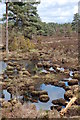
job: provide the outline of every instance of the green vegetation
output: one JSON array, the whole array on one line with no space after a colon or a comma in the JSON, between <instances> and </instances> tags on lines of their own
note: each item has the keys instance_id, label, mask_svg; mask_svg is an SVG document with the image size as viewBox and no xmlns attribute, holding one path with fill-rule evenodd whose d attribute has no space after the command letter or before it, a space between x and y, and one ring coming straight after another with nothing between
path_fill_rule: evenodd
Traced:
<instances>
[{"instance_id":1,"label":"green vegetation","mask_svg":"<svg viewBox=\"0 0 80 120\"><path fill-rule=\"evenodd\" d=\"M20 35L14 36L9 36L12 38L8 39L11 41L13 37L13 41L11 43L10 41L9 49L14 51L15 50L21 50L25 52L27 50L34 49L35 47L34 43L31 42L33 41L31 41L27 38L26 40L25 37L19 34Z\"/></svg>"},{"instance_id":2,"label":"green vegetation","mask_svg":"<svg viewBox=\"0 0 80 120\"><path fill-rule=\"evenodd\" d=\"M72 24L72 30L77 32L78 30L79 24L78 24L80 20L80 16L77 12L75 15L74 13L74 18Z\"/></svg>"},{"instance_id":3,"label":"green vegetation","mask_svg":"<svg viewBox=\"0 0 80 120\"><path fill-rule=\"evenodd\" d=\"M37 30L41 29L40 28L40 27L39 23L40 19L37 13L37 9L36 5L40 3L36 2L25 2L27 3L23 2L25 3L21 2L13 2L8 3L8 9L9 13L8 16L9 26L9 30L12 30L13 28L21 33L26 37L31 39L33 34L35 34ZM3 20L7 19L6 18L6 14L4 14L4 16Z\"/></svg>"},{"instance_id":4,"label":"green vegetation","mask_svg":"<svg viewBox=\"0 0 80 120\"><path fill-rule=\"evenodd\" d=\"M29 2L15 2L11 3L13 2L8 3L8 21L9 37L9 49L12 50L20 49L26 51L24 50L34 49L35 47L35 46L30 40L34 38L35 35L37 39L38 37L37 42L39 43L41 42L41 38L40 40L39 37L40 35L45 36L54 36L52 35L61 36L69 36L67 37L72 36L70 35L74 33L72 32L77 32L79 18L80 18L79 14L77 12L74 16L74 18L72 22L73 23L66 23L62 24L54 23L50 23L42 22L37 12L37 5L41 3L39 2L31 2L27 1ZM6 19L6 14L5 15L4 13L2 21L3 20L4 22ZM3 26L4 30L4 34L5 32L5 21ZM5 33L3 37L4 39L5 37Z\"/></svg>"}]
</instances>

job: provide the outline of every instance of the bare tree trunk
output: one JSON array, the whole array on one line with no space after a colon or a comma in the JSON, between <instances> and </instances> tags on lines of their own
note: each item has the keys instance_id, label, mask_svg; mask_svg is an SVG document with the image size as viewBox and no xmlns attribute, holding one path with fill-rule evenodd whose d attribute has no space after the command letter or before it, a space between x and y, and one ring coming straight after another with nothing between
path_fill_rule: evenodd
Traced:
<instances>
[{"instance_id":1,"label":"bare tree trunk","mask_svg":"<svg viewBox=\"0 0 80 120\"><path fill-rule=\"evenodd\" d=\"M9 52L8 47L8 4L7 0L6 1L6 52L8 53Z\"/></svg>"},{"instance_id":2,"label":"bare tree trunk","mask_svg":"<svg viewBox=\"0 0 80 120\"><path fill-rule=\"evenodd\" d=\"M69 107L70 108L72 104L76 101L77 97L75 97L71 98L71 99L65 108L64 108L60 111L60 115L63 116L64 116L65 112L66 114Z\"/></svg>"}]
</instances>

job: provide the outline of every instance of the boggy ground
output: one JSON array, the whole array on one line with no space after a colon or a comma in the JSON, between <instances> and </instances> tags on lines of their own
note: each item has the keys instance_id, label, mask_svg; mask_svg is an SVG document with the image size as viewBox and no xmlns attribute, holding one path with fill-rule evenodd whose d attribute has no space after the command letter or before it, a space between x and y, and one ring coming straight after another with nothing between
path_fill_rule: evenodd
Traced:
<instances>
[{"instance_id":1,"label":"boggy ground","mask_svg":"<svg viewBox=\"0 0 80 120\"><path fill-rule=\"evenodd\" d=\"M48 37L44 36L41 36L37 38L35 38L32 40L36 47L36 48L32 50L25 53L24 54L19 52L19 60L21 55L22 60L23 59L30 59L34 57L34 59L37 59L38 57L38 60L44 60L48 61L48 60L52 62L53 63L58 63L56 64L64 65L66 67L71 67L76 68L78 64L78 53L79 55L78 46L78 38L76 34L74 33L75 34L70 37L66 37L62 36L63 37L57 36L50 36L52 37L48 36L50 37L46 36ZM16 56L16 52L11 52L10 57L11 55L11 54L18 58L18 53Z\"/></svg>"},{"instance_id":2,"label":"boggy ground","mask_svg":"<svg viewBox=\"0 0 80 120\"><path fill-rule=\"evenodd\" d=\"M46 95L48 99L48 96L46 92L47 91L37 91L36 86L38 84L44 83L46 84L50 84L61 87L65 89L65 93L64 95L65 101L63 100L58 100L59 104L57 108L57 111L53 106L51 111L42 111L41 110L37 111L34 105L28 105L21 100L17 100L17 98L14 98L7 102L4 99L4 95L2 95L2 99L0 99L1 109L2 117L7 117L12 118L10 117L16 118L14 117L20 118L18 117L24 118L28 117L35 118L47 118L45 117L54 118L61 117L59 113L60 111L61 110L59 105L63 104L68 105L67 100L69 101L72 97L76 96L78 98L77 99L73 105L69 108L64 117L80 116L79 109L79 105L80 105L79 101L80 101L78 96L79 90L78 80L80 79L79 67L78 60L78 40L76 34L75 36L69 37L45 37L41 36L38 41L36 37L33 41L36 47L36 48L25 52L25 53L10 52L8 56L6 58L6 53L4 52L0 53L2 55L1 60L4 60L7 64L7 68L5 72L0 76L0 86L2 86L2 89L7 89L7 91L13 95L18 96L19 94L19 96L23 95L25 99L37 102L37 98L36 100L32 99L28 96L29 93L34 96L38 96L38 98L41 98L42 102L43 100L44 102ZM59 81L64 78L69 77L70 70L74 71L73 72L72 81L67 83L70 86L65 86L64 81L62 82L63 81ZM31 70L26 70L25 67L25 61L30 61L34 63L34 66L33 73L31 73ZM38 72L39 67L40 68L43 68L47 70L42 72L43 71ZM55 71L50 71L49 68L52 67L53 67ZM59 70L61 69L59 68L64 67L64 71ZM15 76L15 69L17 70L17 74ZM7 79L5 75L9 76L8 77ZM42 96L40 95L44 95L44 97ZM73 112L74 109L74 114Z\"/></svg>"}]
</instances>

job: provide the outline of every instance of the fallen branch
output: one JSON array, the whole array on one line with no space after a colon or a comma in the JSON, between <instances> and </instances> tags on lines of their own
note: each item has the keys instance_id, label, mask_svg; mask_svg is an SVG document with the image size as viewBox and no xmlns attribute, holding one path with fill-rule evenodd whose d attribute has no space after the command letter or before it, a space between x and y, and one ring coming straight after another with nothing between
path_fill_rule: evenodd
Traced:
<instances>
[{"instance_id":1,"label":"fallen branch","mask_svg":"<svg viewBox=\"0 0 80 120\"><path fill-rule=\"evenodd\" d=\"M66 113L67 113L68 108L70 108L72 104L76 101L76 99L78 98L75 97L71 98L70 102L68 102L68 103L65 108L63 108L60 112L61 117L62 116Z\"/></svg>"}]
</instances>

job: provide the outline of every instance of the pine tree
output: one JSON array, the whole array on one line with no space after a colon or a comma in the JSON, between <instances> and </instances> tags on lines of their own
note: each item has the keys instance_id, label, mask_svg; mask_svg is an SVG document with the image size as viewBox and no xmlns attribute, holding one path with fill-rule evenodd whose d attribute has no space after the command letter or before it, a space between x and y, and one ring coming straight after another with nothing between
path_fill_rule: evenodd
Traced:
<instances>
[{"instance_id":1,"label":"pine tree","mask_svg":"<svg viewBox=\"0 0 80 120\"><path fill-rule=\"evenodd\" d=\"M75 15L74 13L74 16L72 24L72 29L77 32L78 30L78 23L80 20L80 16L77 12Z\"/></svg>"},{"instance_id":2,"label":"pine tree","mask_svg":"<svg viewBox=\"0 0 80 120\"><path fill-rule=\"evenodd\" d=\"M13 27L19 31L26 37L31 38L33 34L35 34L38 29L40 29L40 24L39 26L40 19L38 14L37 13L37 5L41 2L13 2L13 3L11 2L9 3L8 4L8 17L9 25L9 29L12 29ZM5 13L4 16L3 20L5 20Z\"/></svg>"}]
</instances>

